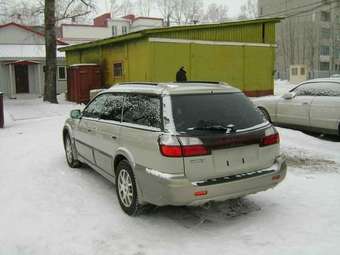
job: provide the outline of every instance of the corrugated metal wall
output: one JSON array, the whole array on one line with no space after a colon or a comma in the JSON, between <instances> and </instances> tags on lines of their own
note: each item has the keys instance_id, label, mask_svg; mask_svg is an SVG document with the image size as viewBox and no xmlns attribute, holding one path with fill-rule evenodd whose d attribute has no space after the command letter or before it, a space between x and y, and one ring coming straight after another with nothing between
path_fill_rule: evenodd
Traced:
<instances>
[{"instance_id":1,"label":"corrugated metal wall","mask_svg":"<svg viewBox=\"0 0 340 255\"><path fill-rule=\"evenodd\" d=\"M252 43L266 43L271 44L275 43L275 24L269 23L252 24L233 26L198 29L194 30L190 29L182 31L173 31L159 32L149 36L153 37L177 39L200 40L219 41L245 42Z\"/></svg>"}]
</instances>

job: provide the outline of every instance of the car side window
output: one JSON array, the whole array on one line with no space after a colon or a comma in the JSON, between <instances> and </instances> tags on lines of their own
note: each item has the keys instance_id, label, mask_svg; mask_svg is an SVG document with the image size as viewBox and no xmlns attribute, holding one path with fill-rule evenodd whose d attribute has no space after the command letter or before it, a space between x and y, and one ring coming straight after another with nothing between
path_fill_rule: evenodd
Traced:
<instances>
[{"instance_id":1,"label":"car side window","mask_svg":"<svg viewBox=\"0 0 340 255\"><path fill-rule=\"evenodd\" d=\"M296 94L296 96L314 96L314 92L315 88L314 83L308 83L304 84L296 88L294 91Z\"/></svg>"},{"instance_id":2,"label":"car side window","mask_svg":"<svg viewBox=\"0 0 340 255\"><path fill-rule=\"evenodd\" d=\"M129 123L142 125L159 128L161 127L161 112L160 107L161 109L160 97L149 95L144 95L128 94L125 99L124 103L123 116L123 121Z\"/></svg>"},{"instance_id":3,"label":"car side window","mask_svg":"<svg viewBox=\"0 0 340 255\"><path fill-rule=\"evenodd\" d=\"M115 94L109 94L104 104L104 108L101 117L101 119L108 120L117 121L121 121L122 110L123 104L123 95Z\"/></svg>"},{"instance_id":4,"label":"car side window","mask_svg":"<svg viewBox=\"0 0 340 255\"><path fill-rule=\"evenodd\" d=\"M339 97L340 95L340 83L330 82L326 82L328 83L320 83L319 85L318 92L316 96L330 96Z\"/></svg>"},{"instance_id":5,"label":"car side window","mask_svg":"<svg viewBox=\"0 0 340 255\"><path fill-rule=\"evenodd\" d=\"M108 95L106 94L102 94L104 95L100 95L97 97L84 109L83 114L84 117L93 118L100 118L104 108L104 104L107 99Z\"/></svg>"},{"instance_id":6,"label":"car side window","mask_svg":"<svg viewBox=\"0 0 340 255\"><path fill-rule=\"evenodd\" d=\"M313 83L307 83L300 86L293 91L296 92L296 96L340 96L340 83L326 82L317 82Z\"/></svg>"}]
</instances>

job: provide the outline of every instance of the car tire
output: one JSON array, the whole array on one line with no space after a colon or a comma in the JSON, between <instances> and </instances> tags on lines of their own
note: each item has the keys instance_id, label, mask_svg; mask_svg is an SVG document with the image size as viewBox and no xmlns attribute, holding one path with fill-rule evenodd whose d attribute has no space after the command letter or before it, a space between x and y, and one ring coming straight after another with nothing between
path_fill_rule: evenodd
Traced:
<instances>
[{"instance_id":1,"label":"car tire","mask_svg":"<svg viewBox=\"0 0 340 255\"><path fill-rule=\"evenodd\" d=\"M78 168L82 165L81 164L78 160L75 159L74 155L75 153L73 145L72 147L72 142L69 134L67 133L64 138L64 145L66 160L68 164L71 168Z\"/></svg>"},{"instance_id":2,"label":"car tire","mask_svg":"<svg viewBox=\"0 0 340 255\"><path fill-rule=\"evenodd\" d=\"M115 184L116 182L116 191L120 206L124 212L130 216L135 216L139 215L142 211L143 207L138 201L137 185L136 184L135 176L130 165L127 160L123 160L119 162L119 163L116 169Z\"/></svg>"},{"instance_id":3,"label":"car tire","mask_svg":"<svg viewBox=\"0 0 340 255\"><path fill-rule=\"evenodd\" d=\"M264 117L268 122L272 123L270 116L267 110L261 107L258 108Z\"/></svg>"}]
</instances>

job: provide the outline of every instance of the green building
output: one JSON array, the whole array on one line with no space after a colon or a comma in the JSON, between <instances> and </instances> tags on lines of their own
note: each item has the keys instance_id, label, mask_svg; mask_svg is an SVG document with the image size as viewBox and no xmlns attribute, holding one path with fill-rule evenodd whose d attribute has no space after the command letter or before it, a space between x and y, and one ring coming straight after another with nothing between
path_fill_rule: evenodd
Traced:
<instances>
[{"instance_id":1,"label":"green building","mask_svg":"<svg viewBox=\"0 0 340 255\"><path fill-rule=\"evenodd\" d=\"M103 81L107 87L118 82L127 81L141 81L161 82L174 81L176 73L180 67L184 66L187 73L188 80L203 81L223 81L239 88L251 96L273 94L273 78L275 58L275 24L280 22L280 18L270 18L213 24L181 26L145 30L128 34L87 43L69 46L59 49L66 52L66 59L67 65L86 63L96 63L101 65Z\"/></svg>"}]
</instances>

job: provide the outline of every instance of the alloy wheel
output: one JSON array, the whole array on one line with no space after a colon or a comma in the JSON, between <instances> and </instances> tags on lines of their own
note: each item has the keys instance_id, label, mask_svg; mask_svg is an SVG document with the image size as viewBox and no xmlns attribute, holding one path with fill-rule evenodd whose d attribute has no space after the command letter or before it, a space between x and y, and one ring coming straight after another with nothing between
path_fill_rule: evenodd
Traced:
<instances>
[{"instance_id":1,"label":"alloy wheel","mask_svg":"<svg viewBox=\"0 0 340 255\"><path fill-rule=\"evenodd\" d=\"M127 170L123 169L119 172L118 181L118 191L121 202L127 207L130 207L133 201L133 184L130 176Z\"/></svg>"}]
</instances>

